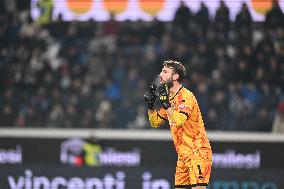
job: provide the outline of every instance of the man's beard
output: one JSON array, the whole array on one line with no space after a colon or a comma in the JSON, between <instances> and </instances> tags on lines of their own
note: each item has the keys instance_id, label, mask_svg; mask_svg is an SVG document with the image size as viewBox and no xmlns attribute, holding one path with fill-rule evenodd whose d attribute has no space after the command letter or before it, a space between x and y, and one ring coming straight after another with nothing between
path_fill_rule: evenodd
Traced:
<instances>
[{"instance_id":1,"label":"man's beard","mask_svg":"<svg viewBox=\"0 0 284 189\"><path fill-rule=\"evenodd\" d=\"M164 85L167 85L170 89L173 85L173 80L174 79L170 78L168 80L164 82Z\"/></svg>"}]
</instances>

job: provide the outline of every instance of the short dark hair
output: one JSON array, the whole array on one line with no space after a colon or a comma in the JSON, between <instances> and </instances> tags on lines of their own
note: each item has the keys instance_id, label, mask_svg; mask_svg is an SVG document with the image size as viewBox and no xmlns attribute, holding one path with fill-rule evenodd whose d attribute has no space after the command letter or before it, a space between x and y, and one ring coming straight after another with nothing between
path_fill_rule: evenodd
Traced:
<instances>
[{"instance_id":1,"label":"short dark hair","mask_svg":"<svg viewBox=\"0 0 284 189\"><path fill-rule=\"evenodd\" d=\"M186 77L186 70L183 64L177 61L171 60L166 60L165 62L164 60L163 66L165 66L173 69L174 73L179 75L178 81L181 83Z\"/></svg>"}]
</instances>

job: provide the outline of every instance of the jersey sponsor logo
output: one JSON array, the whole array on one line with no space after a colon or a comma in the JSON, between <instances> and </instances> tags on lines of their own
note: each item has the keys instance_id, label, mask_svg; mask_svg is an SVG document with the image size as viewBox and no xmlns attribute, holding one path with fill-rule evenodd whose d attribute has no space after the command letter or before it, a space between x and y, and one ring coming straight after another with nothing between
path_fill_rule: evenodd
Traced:
<instances>
[{"instance_id":1,"label":"jersey sponsor logo","mask_svg":"<svg viewBox=\"0 0 284 189\"><path fill-rule=\"evenodd\" d=\"M188 107L184 104L180 104L178 107L178 108L180 111L184 111L188 110Z\"/></svg>"}]
</instances>

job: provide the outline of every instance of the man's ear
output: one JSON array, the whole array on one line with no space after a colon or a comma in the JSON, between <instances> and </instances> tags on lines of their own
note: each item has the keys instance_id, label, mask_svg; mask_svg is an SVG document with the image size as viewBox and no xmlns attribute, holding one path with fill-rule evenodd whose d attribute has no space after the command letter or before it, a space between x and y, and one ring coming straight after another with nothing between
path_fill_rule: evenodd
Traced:
<instances>
[{"instance_id":1,"label":"man's ear","mask_svg":"<svg viewBox=\"0 0 284 189\"><path fill-rule=\"evenodd\" d=\"M178 80L179 76L178 74L174 74L173 76L173 80Z\"/></svg>"}]
</instances>

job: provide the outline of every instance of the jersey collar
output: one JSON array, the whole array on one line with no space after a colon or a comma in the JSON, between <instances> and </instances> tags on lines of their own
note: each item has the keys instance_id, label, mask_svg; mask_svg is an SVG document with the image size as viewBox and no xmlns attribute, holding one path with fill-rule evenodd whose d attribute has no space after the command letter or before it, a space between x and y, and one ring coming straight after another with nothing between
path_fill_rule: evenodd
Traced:
<instances>
[{"instance_id":1,"label":"jersey collar","mask_svg":"<svg viewBox=\"0 0 284 189\"><path fill-rule=\"evenodd\" d=\"M181 90L183 87L184 86L180 87L180 88L172 98L169 99L172 100L173 100Z\"/></svg>"}]
</instances>

